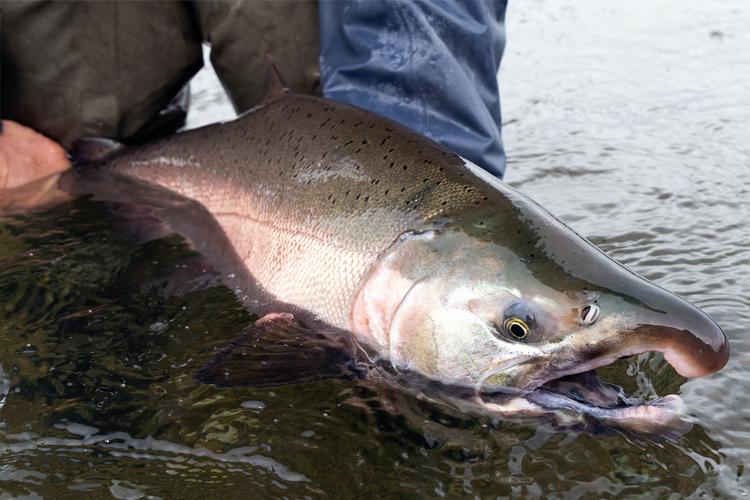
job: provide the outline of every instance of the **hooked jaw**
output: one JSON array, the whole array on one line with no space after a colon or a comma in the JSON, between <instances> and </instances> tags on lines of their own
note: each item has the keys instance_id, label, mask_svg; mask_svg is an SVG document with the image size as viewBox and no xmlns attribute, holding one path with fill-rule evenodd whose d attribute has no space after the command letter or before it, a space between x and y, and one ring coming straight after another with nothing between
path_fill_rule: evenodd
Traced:
<instances>
[{"instance_id":1,"label":"hooked jaw","mask_svg":"<svg viewBox=\"0 0 750 500\"><path fill-rule=\"evenodd\" d=\"M384 354L397 369L417 373L445 385L472 388L483 411L516 417L520 414L536 415L584 413L600 421L608 420L636 432L659 433L665 430L687 431L689 416L678 395L645 402L626 397L608 398L597 397L600 386L591 371L625 357L651 351L663 352L666 360L684 377L704 376L719 370L727 363L729 351L725 335L712 319L693 306L605 258L602 254L589 252L578 276L556 273L559 268L512 268L513 256L506 248L487 242L477 242L460 231L429 232L405 236L374 264L355 297L351 323L358 340ZM503 316L523 301L532 312L521 311L540 325L537 335L523 337L498 330L505 325ZM579 389L559 392L560 387L578 387L584 379L594 397L582 397ZM525 284L519 289L507 289L506 282Z\"/></svg>"},{"instance_id":2,"label":"hooked jaw","mask_svg":"<svg viewBox=\"0 0 750 500\"><path fill-rule=\"evenodd\" d=\"M693 378L708 375L722 369L728 361L729 349L726 337L718 325L701 311L683 300L680 315L667 322L669 315L654 312L634 314L607 314L594 325L586 326L566 336L558 342L553 342L541 348L542 355L522 363L518 363L505 373L495 370L485 378L484 389L490 389L494 386L511 386L527 390L532 390L554 379L591 370L611 364L619 359L652 351L663 353L666 360L682 377Z\"/></svg>"},{"instance_id":3,"label":"hooked jaw","mask_svg":"<svg viewBox=\"0 0 750 500\"><path fill-rule=\"evenodd\" d=\"M654 345L654 349L664 353L665 358L675 369L680 375L690 378L704 376L721 370L727 363L730 351L727 339L724 333L714 320L691 304L683 301L684 306L680 312L677 322L669 327L661 328L650 325L641 325L639 335Z\"/></svg>"},{"instance_id":4,"label":"hooked jaw","mask_svg":"<svg viewBox=\"0 0 750 500\"><path fill-rule=\"evenodd\" d=\"M725 334L714 320L693 305L676 296L670 294L670 304L661 310L639 310L630 322L634 323L620 334L613 336L609 352L619 358L651 351L661 352L669 364L681 375L687 378L701 377L717 372L726 365L729 355L729 346ZM667 294L662 289L657 291Z\"/></svg>"},{"instance_id":5,"label":"hooked jaw","mask_svg":"<svg viewBox=\"0 0 750 500\"><path fill-rule=\"evenodd\" d=\"M585 416L643 435L676 437L690 430L692 423L687 407L679 396L671 395L645 402L626 397L621 389L601 381L594 375L593 370L612 363L621 358L652 351L662 352L665 358L681 376L691 378L710 374L722 369L728 360L729 348L724 333L712 319L682 299L678 299L669 315L663 311L641 310L636 314L605 314L595 325L585 326L558 341L542 347L543 355L509 367L509 371L492 370L484 379L483 389L488 392L478 401L489 413L500 413L518 409L528 415L553 415L557 421ZM509 402L493 391L500 386L510 386L525 391Z\"/></svg>"},{"instance_id":6,"label":"hooked jaw","mask_svg":"<svg viewBox=\"0 0 750 500\"><path fill-rule=\"evenodd\" d=\"M717 324L701 311L676 296L672 296L669 312L646 307L625 309L622 304L600 296L601 316L591 324L582 323L575 330L538 343L538 355L524 360L518 359L491 368L483 375L480 394L473 400L485 414L498 415L503 418L536 417L548 418L558 425L597 426L597 422L639 435L660 439L665 437L676 438L692 429L692 420L687 406L678 395L670 395L645 401L630 397L620 388L599 380L593 370L623 358L651 351L661 352L679 374L689 378L707 375L721 370L728 361L729 349L726 337ZM616 305L627 312L612 312Z\"/></svg>"}]
</instances>

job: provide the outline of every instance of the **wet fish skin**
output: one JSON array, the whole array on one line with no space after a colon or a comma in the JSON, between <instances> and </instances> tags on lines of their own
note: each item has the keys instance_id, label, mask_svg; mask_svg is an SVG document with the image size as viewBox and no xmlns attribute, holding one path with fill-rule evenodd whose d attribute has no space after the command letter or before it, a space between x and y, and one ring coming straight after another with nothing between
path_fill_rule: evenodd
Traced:
<instances>
[{"instance_id":1,"label":"wet fish skin","mask_svg":"<svg viewBox=\"0 0 750 500\"><path fill-rule=\"evenodd\" d=\"M370 273L389 277L383 281L404 282L409 291L390 324L388 334L391 361L411 365L414 359L431 360L428 369L432 378L473 380L478 391L490 391L508 388L533 389L550 380L610 364L619 358L650 351L661 351L678 372L687 377L702 376L722 369L730 353L721 329L709 317L690 304L627 270L527 199L525 208L510 218L513 211L473 214L465 219L449 223L441 231L399 243L410 248L408 253L394 249ZM520 305L534 315L537 325L528 342L518 342L502 330L504 312ZM580 314L584 306L598 304L603 316L593 325L581 325ZM512 247L498 241L499 227L524 237ZM443 329L470 333L437 336L432 323L440 314ZM448 337L454 344L447 350ZM517 207L525 197L516 199Z\"/></svg>"},{"instance_id":2,"label":"wet fish skin","mask_svg":"<svg viewBox=\"0 0 750 500\"><path fill-rule=\"evenodd\" d=\"M291 95L261 106L237 120L179 134L144 146L124 150L97 166L118 177L142 181L199 202L215 217L253 277L273 296L315 313L321 320L339 328L350 329L351 301L362 276L377 258L405 232L429 227L445 214L487 203L487 195L497 197L476 178L470 180L461 158L411 130L360 109L314 97Z\"/></svg>"},{"instance_id":3,"label":"wet fish skin","mask_svg":"<svg viewBox=\"0 0 750 500\"><path fill-rule=\"evenodd\" d=\"M358 108L317 98L281 92L232 122L186 132L140 147L122 149L79 170L65 189L79 193L94 193L101 199L157 206L161 217L189 239L223 271L228 285L242 297L262 297L247 304L259 313L292 312L309 327L334 338L352 334L359 347L392 363L399 371L419 374L446 385L466 386L479 394L510 390L530 391L553 379L590 370L628 355L657 350L684 376L702 376L722 369L730 355L725 335L712 319L691 305L620 266L529 199L443 147L402 126ZM514 315L529 323L529 338L519 341L507 330L506 321ZM584 307L598 306L602 316L592 325L581 321ZM533 401L504 406L504 412L529 411Z\"/></svg>"}]
</instances>

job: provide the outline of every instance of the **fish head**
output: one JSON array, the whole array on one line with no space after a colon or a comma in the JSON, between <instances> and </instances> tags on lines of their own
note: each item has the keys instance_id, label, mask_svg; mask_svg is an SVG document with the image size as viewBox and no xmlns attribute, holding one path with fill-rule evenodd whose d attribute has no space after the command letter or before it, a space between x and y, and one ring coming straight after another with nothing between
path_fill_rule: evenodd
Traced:
<instances>
[{"instance_id":1,"label":"fish head","mask_svg":"<svg viewBox=\"0 0 750 500\"><path fill-rule=\"evenodd\" d=\"M481 395L529 395L536 391L548 391L562 378L582 374L626 357L651 351L659 351L681 376L696 377L716 372L726 364L730 350L721 328L707 315L683 299L651 283L616 262L523 195L508 188L502 193L507 210L456 217L442 227L404 235L375 265L357 297L354 317L355 329L379 328L377 335L363 334L364 339L374 339L399 372L415 372L445 385L467 387ZM367 298L386 304L377 311L366 307ZM599 393L586 402L594 407L607 397ZM375 322L362 319L368 312L381 314ZM623 406L623 398L609 398L611 406ZM635 410L621 415L632 420Z\"/></svg>"}]
</instances>

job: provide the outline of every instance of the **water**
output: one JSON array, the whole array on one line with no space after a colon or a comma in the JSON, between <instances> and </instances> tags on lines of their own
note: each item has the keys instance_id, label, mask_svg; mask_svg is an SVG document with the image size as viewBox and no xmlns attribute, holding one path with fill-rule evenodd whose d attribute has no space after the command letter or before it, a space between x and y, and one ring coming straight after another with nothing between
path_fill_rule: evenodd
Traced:
<instances>
[{"instance_id":1,"label":"water","mask_svg":"<svg viewBox=\"0 0 750 500\"><path fill-rule=\"evenodd\" d=\"M39 215L1 220L0 227L0 498L236 498L622 498L743 497L750 491L750 420L745 417L750 401L750 215L747 202L750 189L750 5L743 2L511 2L507 23L509 41L500 76L509 159L507 181L542 204L578 231L642 275L699 305L723 326L731 342L732 358L721 373L686 382L658 355L645 355L598 370L600 375L642 398L679 392L694 415L694 429L678 440L655 442L621 435L599 436L554 429L540 422L499 422L467 416L391 391L337 381L273 390L220 390L194 383L189 378L215 348L226 344L253 319L225 287L213 288L170 297L161 296L147 284L173 273L193 254L177 236L133 247L97 204L80 200ZM219 87L204 73L195 89L191 127L234 115Z\"/></svg>"}]
</instances>

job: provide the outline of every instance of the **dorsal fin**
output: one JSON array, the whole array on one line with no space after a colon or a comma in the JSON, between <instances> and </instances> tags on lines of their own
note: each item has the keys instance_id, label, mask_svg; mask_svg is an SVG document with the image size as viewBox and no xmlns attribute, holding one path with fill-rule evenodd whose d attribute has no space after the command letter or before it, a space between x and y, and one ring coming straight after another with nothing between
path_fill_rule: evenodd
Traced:
<instances>
[{"instance_id":1,"label":"dorsal fin","mask_svg":"<svg viewBox=\"0 0 750 500\"><path fill-rule=\"evenodd\" d=\"M288 85L278 70L272 59L270 54L267 54L267 62L265 78L265 91L262 100L262 102L270 101L282 96L291 91Z\"/></svg>"}]
</instances>

